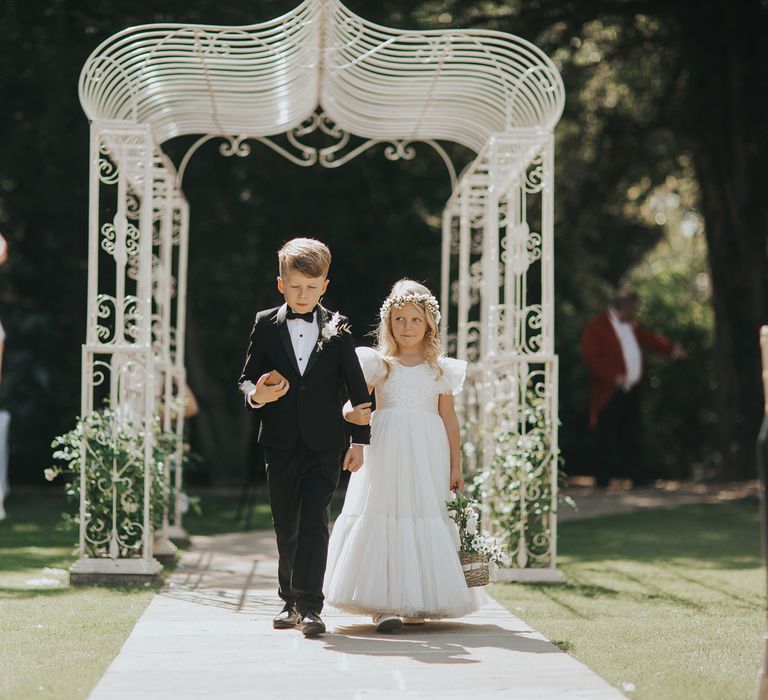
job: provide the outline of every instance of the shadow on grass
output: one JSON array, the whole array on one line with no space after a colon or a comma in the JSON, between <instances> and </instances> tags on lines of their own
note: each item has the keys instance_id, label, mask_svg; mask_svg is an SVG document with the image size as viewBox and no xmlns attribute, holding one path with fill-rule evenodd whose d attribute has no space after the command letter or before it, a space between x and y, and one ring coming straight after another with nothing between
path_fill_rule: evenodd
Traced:
<instances>
[{"instance_id":1,"label":"shadow on grass","mask_svg":"<svg viewBox=\"0 0 768 700\"><path fill-rule=\"evenodd\" d=\"M625 570L604 563L602 569L614 576L637 586L641 590L637 592L626 590L624 594L625 598L635 598L639 601L659 601L686 608L702 613L707 611L707 605L693 599L673 593L646 577L641 577L631 574Z\"/></svg>"},{"instance_id":2,"label":"shadow on grass","mask_svg":"<svg viewBox=\"0 0 768 700\"><path fill-rule=\"evenodd\" d=\"M759 610L762 610L766 607L752 599L739 595L723 587L701 579L686 575L677 570L669 569L665 569L664 573L674 576L695 586L701 587L729 598L747 608Z\"/></svg>"},{"instance_id":3,"label":"shadow on grass","mask_svg":"<svg viewBox=\"0 0 768 700\"><path fill-rule=\"evenodd\" d=\"M67 586L52 588L39 589L19 588L0 586L0 600L25 600L47 598L58 598L71 593L73 589Z\"/></svg>"},{"instance_id":4,"label":"shadow on grass","mask_svg":"<svg viewBox=\"0 0 768 700\"><path fill-rule=\"evenodd\" d=\"M39 547L51 548L60 547L75 550L78 538L77 531L62 525L62 513L75 513L75 504L69 503L63 491L52 488L12 494L6 501L7 519L0 522L0 551L0 569L5 567L6 557L27 556L13 553L9 550ZM249 518L245 518L241 508L239 496L201 492L194 495L200 500L200 513L191 511L185 515L183 525L190 535L212 535L261 529L272 529L271 516L268 503L259 500L250 504ZM51 566L41 559L31 565ZM19 561L19 566L27 566Z\"/></svg>"},{"instance_id":5,"label":"shadow on grass","mask_svg":"<svg viewBox=\"0 0 768 700\"><path fill-rule=\"evenodd\" d=\"M258 491L254 501L244 506L239 495L200 492L192 494L200 500L200 513L191 511L184 516L184 526L190 535L212 535L272 529L272 522L270 509L266 494ZM333 520L339 513L343 504L343 494L337 491L331 503L331 519Z\"/></svg>"},{"instance_id":6,"label":"shadow on grass","mask_svg":"<svg viewBox=\"0 0 768 700\"><path fill-rule=\"evenodd\" d=\"M621 593L615 589L600 585L578 582L575 577L571 576L572 581L558 586L558 588L572 592L582 597L589 598L612 598L617 596ZM539 587L538 583L535 587Z\"/></svg>"},{"instance_id":7,"label":"shadow on grass","mask_svg":"<svg viewBox=\"0 0 768 700\"><path fill-rule=\"evenodd\" d=\"M119 595L147 591L159 592L163 586L162 582L149 585L144 584L112 586L107 587L99 586L73 586L66 584L59 587L43 588L19 588L8 586L0 586L0 600L24 600L58 598L70 595L92 592L102 595L106 591L111 594Z\"/></svg>"},{"instance_id":8,"label":"shadow on grass","mask_svg":"<svg viewBox=\"0 0 768 700\"><path fill-rule=\"evenodd\" d=\"M235 495L210 494L203 492L194 494L199 500L199 513L192 510L185 515L183 521L184 526L190 535L213 535L262 529L270 529L272 526L269 506L266 502L260 501L249 504L246 513L240 506L240 497Z\"/></svg>"},{"instance_id":9,"label":"shadow on grass","mask_svg":"<svg viewBox=\"0 0 768 700\"><path fill-rule=\"evenodd\" d=\"M22 549L0 547L0 571L17 571L42 569L46 567L53 568L66 568L71 564L74 558L69 547L64 551L47 551L43 548L39 551L26 551L26 548Z\"/></svg>"},{"instance_id":10,"label":"shadow on grass","mask_svg":"<svg viewBox=\"0 0 768 700\"><path fill-rule=\"evenodd\" d=\"M742 569L760 566L759 519L757 499L746 499L735 503L685 505L670 509L655 509L599 518L599 530L588 520L564 522L559 525L558 551L564 560L578 562L603 562L607 560L631 560L641 562L681 562L696 560L698 566L729 569Z\"/></svg>"}]
</instances>

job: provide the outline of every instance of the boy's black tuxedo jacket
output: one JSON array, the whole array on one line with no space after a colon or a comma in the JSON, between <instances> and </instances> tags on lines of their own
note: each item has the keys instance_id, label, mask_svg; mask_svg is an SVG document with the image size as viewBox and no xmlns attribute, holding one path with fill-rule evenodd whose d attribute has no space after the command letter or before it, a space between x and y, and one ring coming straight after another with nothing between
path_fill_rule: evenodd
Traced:
<instances>
[{"instance_id":1,"label":"boy's black tuxedo jacket","mask_svg":"<svg viewBox=\"0 0 768 700\"><path fill-rule=\"evenodd\" d=\"M258 312L255 319L244 367L239 380L239 389L247 395L260 376L272 370L277 370L290 382L290 388L286 395L257 409L262 420L258 439L263 446L277 448L291 448L300 436L309 449L320 451L341 449L345 442L344 421L341 408L348 395L353 405L371 400L356 353L354 338L348 330L343 330L322 345L320 350L316 345L309 358L304 375L300 374L286 321L287 303L280 307ZM370 427L348 424L353 443L369 444ZM318 305L316 317L320 330L331 318L332 313ZM342 317L339 326L347 324L347 319Z\"/></svg>"}]
</instances>

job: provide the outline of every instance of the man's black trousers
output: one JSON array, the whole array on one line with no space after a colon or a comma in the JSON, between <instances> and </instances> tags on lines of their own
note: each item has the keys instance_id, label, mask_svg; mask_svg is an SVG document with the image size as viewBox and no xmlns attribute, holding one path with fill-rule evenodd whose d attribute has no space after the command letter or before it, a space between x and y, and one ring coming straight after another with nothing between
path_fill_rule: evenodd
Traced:
<instances>
[{"instance_id":1,"label":"man's black trousers","mask_svg":"<svg viewBox=\"0 0 768 700\"><path fill-rule=\"evenodd\" d=\"M637 385L627 392L619 389L599 413L597 427L592 431L593 451L593 461L597 484L605 487L611 477L630 477L636 485L647 483L651 476L643 457L640 400L641 388Z\"/></svg>"}]
</instances>

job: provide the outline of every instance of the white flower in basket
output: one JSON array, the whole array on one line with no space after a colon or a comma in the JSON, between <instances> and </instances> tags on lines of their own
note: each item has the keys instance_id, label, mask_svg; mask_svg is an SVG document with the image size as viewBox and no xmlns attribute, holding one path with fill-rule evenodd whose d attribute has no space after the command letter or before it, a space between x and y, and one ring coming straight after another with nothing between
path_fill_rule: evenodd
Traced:
<instances>
[{"instance_id":1,"label":"white flower in basket","mask_svg":"<svg viewBox=\"0 0 768 700\"><path fill-rule=\"evenodd\" d=\"M451 499L446 502L450 518L458 525L460 544L459 557L468 587L481 586L488 584L491 576L491 569L495 572L499 563L505 561L506 557L502 548L498 541L487 533L480 534L478 530L479 518L478 505L477 501L458 492L454 492Z\"/></svg>"}]
</instances>

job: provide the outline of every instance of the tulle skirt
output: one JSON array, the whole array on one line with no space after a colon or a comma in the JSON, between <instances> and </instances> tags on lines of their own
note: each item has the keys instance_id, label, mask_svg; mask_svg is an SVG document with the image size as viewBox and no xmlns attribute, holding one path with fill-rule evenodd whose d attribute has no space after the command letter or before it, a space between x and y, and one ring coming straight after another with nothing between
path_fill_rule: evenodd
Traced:
<instances>
[{"instance_id":1,"label":"tulle skirt","mask_svg":"<svg viewBox=\"0 0 768 700\"><path fill-rule=\"evenodd\" d=\"M371 444L365 451L365 466L351 476L342 512L335 522L331 536L324 588L327 605L352 614L388 613L411 617L456 618L473 611L482 603L483 594L479 589L467 587L458 558L458 531L448 516L445 504L450 495L449 483L450 471L449 446L443 421L438 414L418 409L395 407L375 411L373 418Z\"/></svg>"}]
</instances>

